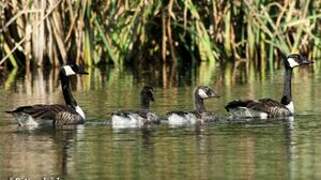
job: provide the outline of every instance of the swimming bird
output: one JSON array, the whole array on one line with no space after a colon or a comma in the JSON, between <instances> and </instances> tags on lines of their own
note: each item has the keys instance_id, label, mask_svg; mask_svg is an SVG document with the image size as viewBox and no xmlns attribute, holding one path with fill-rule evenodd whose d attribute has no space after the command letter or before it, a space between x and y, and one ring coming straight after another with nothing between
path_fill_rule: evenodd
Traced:
<instances>
[{"instance_id":1,"label":"swimming bird","mask_svg":"<svg viewBox=\"0 0 321 180\"><path fill-rule=\"evenodd\" d=\"M135 111L119 111L112 113L112 127L115 128L137 128L152 124L156 124L160 122L160 120L158 116L154 113L150 111L150 101L154 101L154 97L153 93L154 91L152 87L148 86L144 86L140 93L140 97L141 107L139 110Z\"/></svg>"},{"instance_id":2,"label":"swimming bird","mask_svg":"<svg viewBox=\"0 0 321 180\"><path fill-rule=\"evenodd\" d=\"M69 125L80 124L84 123L85 119L85 114L76 101L72 95L70 87L70 76L73 76L77 74L89 74L84 70L83 66L76 65L75 63L71 65L65 65L61 67L59 74L62 90L65 102L65 104L52 104L48 105L44 104L40 104L24 106L19 107L13 110L7 111L5 112L12 114L18 122L20 126L24 126L33 128L37 127L41 125L51 125L56 126Z\"/></svg>"},{"instance_id":3,"label":"swimming bird","mask_svg":"<svg viewBox=\"0 0 321 180\"><path fill-rule=\"evenodd\" d=\"M290 54L284 61L285 71L284 78L284 82L283 95L280 102L269 98L265 98L257 100L235 100L228 103L224 108L230 113L232 118L259 118L263 119L270 118L286 117L293 116L294 112L294 107L292 99L292 91L291 87L292 73L293 68L298 67L302 65L313 63L314 62L307 59L307 58L299 54Z\"/></svg>"},{"instance_id":4,"label":"swimming bird","mask_svg":"<svg viewBox=\"0 0 321 180\"><path fill-rule=\"evenodd\" d=\"M206 111L204 103L204 100L209 98L218 97L220 96L214 91L214 90L207 86L200 86L195 88L193 93L194 97L194 111L187 112L183 111L172 111L167 113L168 121L169 125L180 125L191 124L207 122L216 120L216 117L211 113Z\"/></svg>"}]
</instances>

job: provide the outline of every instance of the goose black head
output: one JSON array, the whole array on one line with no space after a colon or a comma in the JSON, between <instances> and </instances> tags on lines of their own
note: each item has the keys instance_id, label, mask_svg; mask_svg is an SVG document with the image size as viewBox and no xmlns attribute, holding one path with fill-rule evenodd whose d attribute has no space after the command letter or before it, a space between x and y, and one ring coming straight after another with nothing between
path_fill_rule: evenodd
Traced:
<instances>
[{"instance_id":1,"label":"goose black head","mask_svg":"<svg viewBox=\"0 0 321 180\"><path fill-rule=\"evenodd\" d=\"M141 103L141 108L145 110L149 110L150 102L153 101L154 101L153 90L153 88L149 86L144 86L140 93Z\"/></svg>"},{"instance_id":2,"label":"goose black head","mask_svg":"<svg viewBox=\"0 0 321 180\"><path fill-rule=\"evenodd\" d=\"M313 61L308 60L305 56L298 54L292 54L288 56L285 61L285 66L288 68L294 68L300 66L300 65L309 64L313 63Z\"/></svg>"},{"instance_id":3,"label":"goose black head","mask_svg":"<svg viewBox=\"0 0 321 180\"><path fill-rule=\"evenodd\" d=\"M219 96L214 90L207 86L200 86L196 88L194 94L195 92L195 96L200 97L198 98L205 99L215 97L219 97Z\"/></svg>"},{"instance_id":4,"label":"goose black head","mask_svg":"<svg viewBox=\"0 0 321 180\"><path fill-rule=\"evenodd\" d=\"M62 66L61 71L65 76L70 76L78 74L88 74L85 70L85 69L82 65L72 64L68 64L70 65L66 65Z\"/></svg>"},{"instance_id":5,"label":"goose black head","mask_svg":"<svg viewBox=\"0 0 321 180\"><path fill-rule=\"evenodd\" d=\"M142 101L154 101L153 91L154 91L152 87L148 86L144 86L143 89L142 89L140 94L141 94Z\"/></svg>"}]
</instances>

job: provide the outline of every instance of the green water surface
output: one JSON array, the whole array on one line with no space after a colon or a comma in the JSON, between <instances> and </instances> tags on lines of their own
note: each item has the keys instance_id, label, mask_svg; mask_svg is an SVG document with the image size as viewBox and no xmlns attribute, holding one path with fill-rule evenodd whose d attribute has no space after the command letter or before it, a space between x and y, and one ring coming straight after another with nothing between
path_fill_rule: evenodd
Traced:
<instances>
[{"instance_id":1,"label":"green water surface","mask_svg":"<svg viewBox=\"0 0 321 180\"><path fill-rule=\"evenodd\" d=\"M249 98L262 97L269 97L279 100L281 96L283 84L283 69L263 75L255 74L245 78L238 73L217 75L215 73L206 79L202 77L204 72L197 72L181 76L176 76L175 82L166 82L168 78L154 72L155 77L148 75L140 77L129 71L121 72L114 70L104 73L97 69L92 69L90 76L74 79L73 92L80 105L86 113L89 122L72 129L43 129L31 131L21 130L11 116L4 113L5 110L21 105L43 103L63 103L63 99L58 82L57 73L52 72L48 73L36 72L28 76L19 76L10 82L3 82L0 87L0 179L7 179L11 177L28 178L34 180L44 178L77 179L259 179L321 179L321 97L321 78L317 74L305 69L295 71L293 82L293 96L295 105L296 115L292 120L275 121L271 120L256 120L248 122L225 122L213 123L202 126L176 127L170 127L166 124L144 129L113 130L108 124L110 112L120 109L136 109L139 104L139 89L146 84L152 84L155 88L155 101L152 105L152 109L161 116L172 110L189 110L193 109L192 93L194 86L204 84L215 88L222 97L218 99L211 99L206 102L207 109L223 116L227 115L223 107L228 101L241 97Z\"/></svg>"}]
</instances>

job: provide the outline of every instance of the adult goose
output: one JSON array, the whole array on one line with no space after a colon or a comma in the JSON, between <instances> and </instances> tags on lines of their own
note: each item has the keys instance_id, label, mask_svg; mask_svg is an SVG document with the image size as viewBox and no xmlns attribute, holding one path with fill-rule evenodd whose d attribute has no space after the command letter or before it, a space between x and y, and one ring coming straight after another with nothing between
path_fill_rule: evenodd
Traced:
<instances>
[{"instance_id":1,"label":"adult goose","mask_svg":"<svg viewBox=\"0 0 321 180\"><path fill-rule=\"evenodd\" d=\"M209 98L218 97L219 97L217 93L214 90L207 86L200 86L195 88L193 93L194 99L194 111L172 111L167 113L168 119L168 123L171 125L182 125L200 123L212 121L216 120L216 117L211 113L206 111L205 105L204 104L204 100Z\"/></svg>"},{"instance_id":2,"label":"adult goose","mask_svg":"<svg viewBox=\"0 0 321 180\"><path fill-rule=\"evenodd\" d=\"M18 122L20 126L35 127L46 125L60 126L65 125L69 125L80 124L84 123L85 119L85 114L76 101L72 95L70 87L70 76L73 76L77 74L88 74L83 67L75 64L71 65L65 65L61 67L59 74L62 90L65 102L65 105L61 104L49 104L51 105L42 104L23 106L17 108L13 110L7 111L5 112L12 114Z\"/></svg>"},{"instance_id":3,"label":"adult goose","mask_svg":"<svg viewBox=\"0 0 321 180\"><path fill-rule=\"evenodd\" d=\"M153 93L154 91L152 87L148 86L144 86L140 93L140 97L141 107L139 110L135 111L121 111L113 112L112 115L112 127L115 128L137 128L146 126L152 124L156 124L160 122L160 120L158 116L154 113L150 111L150 102L154 101L154 97Z\"/></svg>"},{"instance_id":4,"label":"adult goose","mask_svg":"<svg viewBox=\"0 0 321 180\"><path fill-rule=\"evenodd\" d=\"M293 68L306 64L314 63L308 59L300 54L290 54L284 61L285 70L284 79L284 84L283 95L280 102L267 98L256 100L235 100L228 103L224 108L230 113L232 118L259 118L263 119L268 118L278 118L278 117L282 118L286 117L293 116L294 112L294 107L292 99L292 91L291 86L292 72Z\"/></svg>"}]
</instances>

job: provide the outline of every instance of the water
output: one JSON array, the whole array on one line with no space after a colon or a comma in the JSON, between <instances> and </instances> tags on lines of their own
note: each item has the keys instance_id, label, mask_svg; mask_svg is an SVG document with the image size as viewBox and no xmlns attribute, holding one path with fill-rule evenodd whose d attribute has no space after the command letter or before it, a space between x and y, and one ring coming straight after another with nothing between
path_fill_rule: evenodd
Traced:
<instances>
[{"instance_id":1,"label":"water","mask_svg":"<svg viewBox=\"0 0 321 180\"><path fill-rule=\"evenodd\" d=\"M156 71L152 75L137 76L130 71L120 72L114 69L103 72L98 69L93 69L90 76L74 79L78 82L73 84L74 94L79 103L86 113L88 118L88 123L74 128L54 130L50 129L44 129L29 131L19 129L12 117L4 113L0 113L0 179L7 179L13 177L36 179L46 178L75 179L321 179L321 144L320 97L321 79L316 72L312 73L310 69L302 69L295 72L293 83L293 94L295 103L296 115L293 120L276 121L268 120L259 120L247 122L229 122L213 123L199 127L195 126L183 127L169 127L165 124L147 129L114 130L104 123L110 120L110 112L120 109L134 109L139 105L138 97L140 88L147 83L156 86L155 103L151 106L155 112L162 115L171 110L189 110L193 108L191 95L195 85L205 84L215 88L222 97L218 99L211 99L206 102L207 108L223 116L227 114L224 109L225 102L240 97L252 98L257 97L271 97L277 99L281 97L283 78L283 70L277 70L272 74L247 74L246 79L240 74L221 73L218 69L216 74L209 76L202 76L202 70L187 75L179 76L168 82L164 76ZM19 76L3 82L0 87L0 112L15 107L20 105L42 103L63 103L56 72L43 73L39 70L28 76Z\"/></svg>"}]
</instances>

